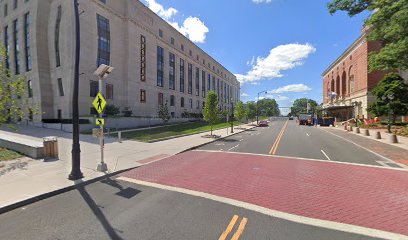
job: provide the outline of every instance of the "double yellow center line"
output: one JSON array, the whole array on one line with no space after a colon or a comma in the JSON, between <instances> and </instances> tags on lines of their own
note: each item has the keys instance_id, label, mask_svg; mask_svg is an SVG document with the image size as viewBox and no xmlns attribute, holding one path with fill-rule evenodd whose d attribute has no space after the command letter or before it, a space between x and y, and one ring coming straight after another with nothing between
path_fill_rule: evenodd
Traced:
<instances>
[{"instance_id":1,"label":"double yellow center line","mask_svg":"<svg viewBox=\"0 0 408 240\"><path fill-rule=\"evenodd\" d=\"M226 229L221 235L219 238L219 240L225 240L230 232L231 232L233 228L239 217L238 215L234 215ZM243 217L235 233L232 237L231 240L238 240L245 228L246 224L248 220L247 218Z\"/></svg>"},{"instance_id":2,"label":"double yellow center line","mask_svg":"<svg viewBox=\"0 0 408 240\"><path fill-rule=\"evenodd\" d=\"M287 119L281 130L277 138L271 148L269 152L270 155L275 155L276 152L282 137L286 128L288 124L289 119L288 121Z\"/></svg>"}]
</instances>

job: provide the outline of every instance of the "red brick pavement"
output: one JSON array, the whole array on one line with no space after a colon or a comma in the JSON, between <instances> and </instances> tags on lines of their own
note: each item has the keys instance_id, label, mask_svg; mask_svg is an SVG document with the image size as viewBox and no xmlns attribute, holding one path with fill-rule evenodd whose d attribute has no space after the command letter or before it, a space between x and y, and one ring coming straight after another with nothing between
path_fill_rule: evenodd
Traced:
<instances>
[{"instance_id":1,"label":"red brick pavement","mask_svg":"<svg viewBox=\"0 0 408 240\"><path fill-rule=\"evenodd\" d=\"M275 210L308 217L350 224L408 235L408 171L403 171L365 166L277 157L229 153L190 151L123 173L122 176L155 183L198 191L238 200Z\"/></svg>"},{"instance_id":2,"label":"red brick pavement","mask_svg":"<svg viewBox=\"0 0 408 240\"><path fill-rule=\"evenodd\" d=\"M366 137L360 136L336 129L325 128L325 130L337 135L343 137L377 153L394 161L402 163L408 166L407 161L408 163L408 150L377 141Z\"/></svg>"}]
</instances>

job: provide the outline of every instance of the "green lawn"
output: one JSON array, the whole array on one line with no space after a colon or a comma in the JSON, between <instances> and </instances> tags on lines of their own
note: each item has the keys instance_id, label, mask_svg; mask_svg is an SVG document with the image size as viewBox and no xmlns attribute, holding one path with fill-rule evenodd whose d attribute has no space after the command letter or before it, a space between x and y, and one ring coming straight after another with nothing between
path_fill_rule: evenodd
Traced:
<instances>
[{"instance_id":1,"label":"green lawn","mask_svg":"<svg viewBox=\"0 0 408 240\"><path fill-rule=\"evenodd\" d=\"M23 156L18 153L4 148L0 148L0 161L10 160L22 157Z\"/></svg>"},{"instance_id":2,"label":"green lawn","mask_svg":"<svg viewBox=\"0 0 408 240\"><path fill-rule=\"evenodd\" d=\"M186 134L191 134L210 130L210 126L204 122L193 122L191 123L179 124L165 127L155 128L149 130L145 130L128 132L122 132L122 138L141 141L147 142L148 141L162 138L176 136ZM223 128L231 125L228 123L218 123L213 126L213 130ZM238 125L238 122L235 122L234 125Z\"/></svg>"}]
</instances>

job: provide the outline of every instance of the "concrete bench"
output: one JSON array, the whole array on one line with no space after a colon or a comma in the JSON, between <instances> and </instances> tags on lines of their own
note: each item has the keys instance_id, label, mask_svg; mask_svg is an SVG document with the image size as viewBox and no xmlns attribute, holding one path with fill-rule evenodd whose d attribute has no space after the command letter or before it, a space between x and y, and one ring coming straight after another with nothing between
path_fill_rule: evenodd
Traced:
<instances>
[{"instance_id":1,"label":"concrete bench","mask_svg":"<svg viewBox=\"0 0 408 240\"><path fill-rule=\"evenodd\" d=\"M34 140L28 139L21 137L0 133L0 147L6 148L15 151L19 152L25 155L34 159L38 159L43 158L44 154L44 149L43 142Z\"/></svg>"}]
</instances>

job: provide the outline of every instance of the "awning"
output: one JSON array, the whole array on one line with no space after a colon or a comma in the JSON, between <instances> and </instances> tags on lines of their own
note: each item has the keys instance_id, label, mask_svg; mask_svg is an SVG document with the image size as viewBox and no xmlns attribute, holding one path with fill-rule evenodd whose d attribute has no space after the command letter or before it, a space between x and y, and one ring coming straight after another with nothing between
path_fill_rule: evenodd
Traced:
<instances>
[{"instance_id":1,"label":"awning","mask_svg":"<svg viewBox=\"0 0 408 240\"><path fill-rule=\"evenodd\" d=\"M338 110L347 109L354 108L354 106L330 106L322 109L325 110Z\"/></svg>"}]
</instances>

